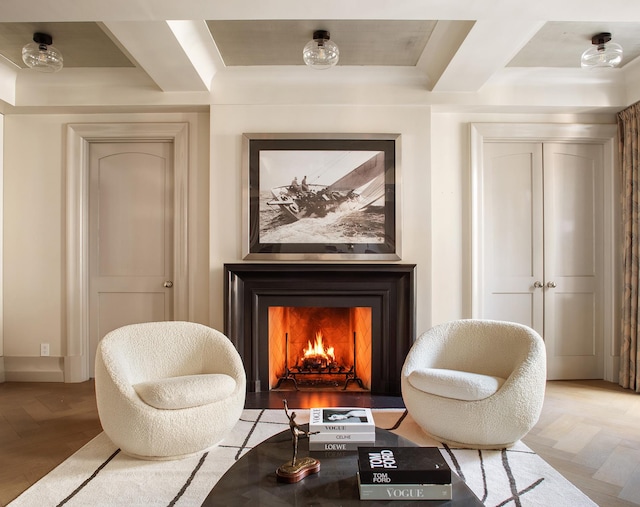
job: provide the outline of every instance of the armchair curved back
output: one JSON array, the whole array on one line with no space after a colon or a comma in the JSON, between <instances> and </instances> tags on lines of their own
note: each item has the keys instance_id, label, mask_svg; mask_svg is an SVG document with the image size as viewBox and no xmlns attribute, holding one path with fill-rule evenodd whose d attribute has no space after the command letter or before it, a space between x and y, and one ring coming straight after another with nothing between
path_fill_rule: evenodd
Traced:
<instances>
[{"instance_id":1,"label":"armchair curved back","mask_svg":"<svg viewBox=\"0 0 640 507\"><path fill-rule=\"evenodd\" d=\"M441 368L501 377L506 379L519 367L527 364L544 352L544 344L538 333L523 325L510 322L474 319L464 319L438 325L422 334L415 342L405 364L408 373L417 368Z\"/></svg>"},{"instance_id":2,"label":"armchair curved back","mask_svg":"<svg viewBox=\"0 0 640 507\"><path fill-rule=\"evenodd\" d=\"M235 378L245 375L243 366L232 343L225 335L214 329L196 323L171 321L173 322L152 322L125 326L109 333L101 343L99 351L107 371L111 372L111 376L133 384L163 378L206 373L225 373Z\"/></svg>"}]
</instances>

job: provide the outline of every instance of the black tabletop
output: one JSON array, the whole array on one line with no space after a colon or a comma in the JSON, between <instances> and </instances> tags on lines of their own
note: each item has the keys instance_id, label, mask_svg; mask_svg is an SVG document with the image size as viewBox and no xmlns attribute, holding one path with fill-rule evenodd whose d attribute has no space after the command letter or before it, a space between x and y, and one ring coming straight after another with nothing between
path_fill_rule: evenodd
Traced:
<instances>
[{"instance_id":1,"label":"black tabletop","mask_svg":"<svg viewBox=\"0 0 640 507\"><path fill-rule=\"evenodd\" d=\"M453 499L448 501L408 501L396 500L390 501L360 500L356 475L357 467L357 451L321 452L309 452L307 438L300 440L298 457L311 456L320 460L321 464L320 472L306 477L299 482L290 484L278 482L275 471L278 467L291 459L292 448L290 431L286 430L264 441L239 459L223 476L213 488L202 505L211 507L230 506L306 506L348 506L363 505L367 506L390 505L399 507L407 505L415 507L419 505L467 507L478 507L483 505L469 488L456 474L452 472ZM376 428L376 446L416 446L413 443L388 431Z\"/></svg>"}]
</instances>

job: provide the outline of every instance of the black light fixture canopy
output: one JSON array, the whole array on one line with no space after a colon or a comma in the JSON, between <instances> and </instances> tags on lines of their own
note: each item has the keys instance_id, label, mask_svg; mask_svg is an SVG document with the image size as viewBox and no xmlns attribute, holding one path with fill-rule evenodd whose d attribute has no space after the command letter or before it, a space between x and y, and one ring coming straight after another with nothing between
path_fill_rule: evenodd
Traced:
<instances>
[{"instance_id":1,"label":"black light fixture canopy","mask_svg":"<svg viewBox=\"0 0 640 507\"><path fill-rule=\"evenodd\" d=\"M317 30L313 32L313 40L320 41L324 42L324 40L329 40L330 38L330 32L326 30Z\"/></svg>"},{"instance_id":2,"label":"black light fixture canopy","mask_svg":"<svg viewBox=\"0 0 640 507\"><path fill-rule=\"evenodd\" d=\"M52 36L48 34L40 32L36 32L33 36L33 41L39 45L43 44L47 46L48 46L52 45L53 41Z\"/></svg>"}]
</instances>

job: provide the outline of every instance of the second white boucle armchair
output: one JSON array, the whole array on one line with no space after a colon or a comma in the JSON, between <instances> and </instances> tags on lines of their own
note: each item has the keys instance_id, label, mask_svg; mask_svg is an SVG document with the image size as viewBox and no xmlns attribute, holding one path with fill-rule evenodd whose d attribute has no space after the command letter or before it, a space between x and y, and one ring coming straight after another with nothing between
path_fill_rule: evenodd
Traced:
<instances>
[{"instance_id":1,"label":"second white boucle armchair","mask_svg":"<svg viewBox=\"0 0 640 507\"><path fill-rule=\"evenodd\" d=\"M405 360L401 378L402 395L407 409L413 418L426 432L440 441L455 446L475 448L502 448L511 446L528 432L538 420L543 405L546 381L546 354L543 340L535 331L523 325L507 322L469 319L455 321L436 326L420 336L413 345Z\"/></svg>"}]
</instances>

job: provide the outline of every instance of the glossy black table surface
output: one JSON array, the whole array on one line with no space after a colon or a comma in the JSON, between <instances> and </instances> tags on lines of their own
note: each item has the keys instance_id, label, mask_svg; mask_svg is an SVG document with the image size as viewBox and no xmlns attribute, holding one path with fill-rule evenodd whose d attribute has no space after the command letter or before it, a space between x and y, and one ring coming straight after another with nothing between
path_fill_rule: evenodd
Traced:
<instances>
[{"instance_id":1,"label":"glossy black table surface","mask_svg":"<svg viewBox=\"0 0 640 507\"><path fill-rule=\"evenodd\" d=\"M320 472L306 477L299 482L290 484L278 482L275 471L278 467L291 459L292 448L290 431L288 429L262 442L237 461L223 476L213 488L202 505L210 507L231 506L306 506L348 506L363 505L367 506L390 505L399 507L407 505L415 507L419 505L467 507L479 507L484 506L463 481L452 471L452 483L453 499L446 501L408 501L396 500L390 501L360 500L356 476L357 468L357 451L326 452L309 452L307 438L300 439L298 457L311 456L320 460L321 464ZM376 428L376 446L416 446L413 443L388 431Z\"/></svg>"}]
</instances>

